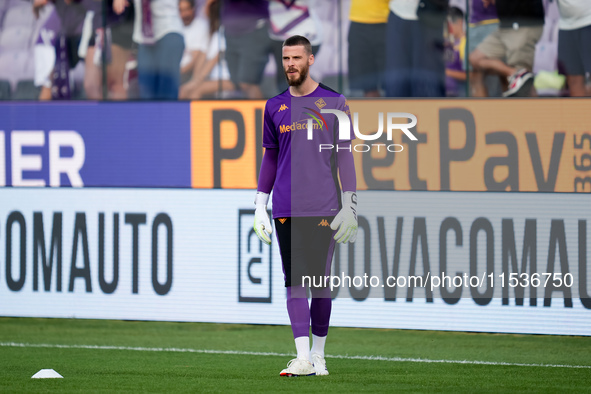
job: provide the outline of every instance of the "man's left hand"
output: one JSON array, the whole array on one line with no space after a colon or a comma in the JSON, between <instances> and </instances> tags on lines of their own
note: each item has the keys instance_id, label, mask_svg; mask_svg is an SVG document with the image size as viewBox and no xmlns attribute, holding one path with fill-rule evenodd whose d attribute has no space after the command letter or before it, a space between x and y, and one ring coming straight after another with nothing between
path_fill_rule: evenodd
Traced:
<instances>
[{"instance_id":1,"label":"man's left hand","mask_svg":"<svg viewBox=\"0 0 591 394\"><path fill-rule=\"evenodd\" d=\"M348 243L346 242L354 243L356 239L358 226L357 215L356 211L357 207L357 196L355 192L343 192L343 204L342 208L330 225L331 229L338 230L334 237L335 240L339 243Z\"/></svg>"}]
</instances>

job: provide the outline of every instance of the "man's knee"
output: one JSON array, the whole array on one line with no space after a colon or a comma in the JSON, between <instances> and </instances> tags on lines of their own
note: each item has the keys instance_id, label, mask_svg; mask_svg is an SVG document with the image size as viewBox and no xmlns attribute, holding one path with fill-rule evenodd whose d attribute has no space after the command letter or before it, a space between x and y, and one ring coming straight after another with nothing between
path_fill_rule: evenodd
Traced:
<instances>
[{"instance_id":1,"label":"man's knee","mask_svg":"<svg viewBox=\"0 0 591 394\"><path fill-rule=\"evenodd\" d=\"M476 48L469 56L469 61L473 68L477 69L481 69L480 64L482 60L486 58L486 56L481 52L477 49Z\"/></svg>"},{"instance_id":2,"label":"man's knee","mask_svg":"<svg viewBox=\"0 0 591 394\"><path fill-rule=\"evenodd\" d=\"M102 98L102 88L99 81L95 80L91 78L85 78L84 83L83 81L84 87L84 88L87 98L93 100L97 100Z\"/></svg>"},{"instance_id":3,"label":"man's knee","mask_svg":"<svg viewBox=\"0 0 591 394\"><path fill-rule=\"evenodd\" d=\"M244 94L250 99L259 99L263 97L262 92L259 85L247 83L240 83L240 87Z\"/></svg>"}]
</instances>

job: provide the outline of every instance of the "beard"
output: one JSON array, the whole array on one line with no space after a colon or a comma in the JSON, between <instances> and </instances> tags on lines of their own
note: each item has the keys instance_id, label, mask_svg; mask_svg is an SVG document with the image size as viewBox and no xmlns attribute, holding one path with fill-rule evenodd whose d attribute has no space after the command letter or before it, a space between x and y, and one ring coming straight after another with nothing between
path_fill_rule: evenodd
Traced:
<instances>
[{"instance_id":1,"label":"beard","mask_svg":"<svg viewBox=\"0 0 591 394\"><path fill-rule=\"evenodd\" d=\"M284 69L285 76L287 80L289 86L299 87L297 86L299 86L307 79L309 70L309 66L305 65L301 70L298 70L294 68L288 69L286 72ZM297 77L294 76L290 78L290 75L287 73L291 71L299 71L299 76Z\"/></svg>"}]
</instances>

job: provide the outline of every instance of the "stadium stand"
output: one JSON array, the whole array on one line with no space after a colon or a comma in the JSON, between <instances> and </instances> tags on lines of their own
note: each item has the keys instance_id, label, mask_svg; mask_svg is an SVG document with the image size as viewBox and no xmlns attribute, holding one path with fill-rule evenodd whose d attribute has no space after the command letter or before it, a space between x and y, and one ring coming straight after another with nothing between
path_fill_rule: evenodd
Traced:
<instances>
[{"instance_id":1,"label":"stadium stand","mask_svg":"<svg viewBox=\"0 0 591 394\"><path fill-rule=\"evenodd\" d=\"M268 4L270 19L264 18L266 26L260 30L261 39L258 43L266 47L268 39L275 40L275 47L284 36L276 33L286 21L298 20L308 11L314 21L310 26L322 26L321 41L322 45L317 54L312 77L350 96L363 94L355 84L349 87L348 63L349 41L351 33L355 34L355 29L349 30L350 25L349 14L355 10L350 0L306 0L291 2L272 0ZM35 18L30 0L0 0L0 99L34 99L39 97L38 90L29 82L35 79L33 48L41 26L54 8L51 4L44 8L39 20ZM559 96L570 95L565 85L565 70L557 65L560 21L559 7L562 1L550 0L540 0L544 5L544 31L536 47L532 70L535 77L535 87L539 96ZM496 25L487 19L482 11L491 8L489 0L449 0L450 7L458 7L467 14L467 55L473 52L479 41L479 33L484 38L483 29L495 30ZM262 90L262 97L271 97L283 89L281 64L268 52L263 55L267 59L262 78L255 88ZM230 18L225 27L225 34L252 22L239 11L247 2L240 0L227 1L226 16ZM501 92L498 75L490 74L485 78L486 94L490 96L499 96ZM477 88L482 85L482 76L476 80L475 71L470 70L468 81L471 96L482 96ZM90 74L84 65L79 65L74 73L77 85ZM212 96L216 98L241 97L251 97L246 93L230 95L220 92ZM137 94L130 94L126 85L121 90L120 98L137 98ZM229 68L236 67L232 62L232 49L223 54L229 61ZM195 8L200 9L211 1L195 0ZM129 58L134 49L125 47L124 58ZM377 4L386 4L389 0L375 0ZM78 98L91 97L82 91ZM480 27L478 17L486 18ZM572 53L581 52L581 48L573 48ZM504 15L504 19L511 20L512 15ZM588 73L582 77L591 80ZM286 34L296 31L292 28ZM362 6L369 3L359 2ZM390 4L399 4L396 0ZM383 53L388 52L385 46ZM298 26L308 22L303 21ZM98 67L100 62L95 60Z\"/></svg>"}]
</instances>

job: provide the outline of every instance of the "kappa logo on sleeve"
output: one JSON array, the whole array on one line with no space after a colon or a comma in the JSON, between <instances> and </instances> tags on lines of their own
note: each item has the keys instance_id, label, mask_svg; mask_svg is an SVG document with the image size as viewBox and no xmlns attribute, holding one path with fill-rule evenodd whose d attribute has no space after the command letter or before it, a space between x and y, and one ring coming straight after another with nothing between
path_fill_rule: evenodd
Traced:
<instances>
[{"instance_id":1,"label":"kappa logo on sleeve","mask_svg":"<svg viewBox=\"0 0 591 394\"><path fill-rule=\"evenodd\" d=\"M281 104L281 105L278 111L279 112L283 111L288 109L288 106L285 104Z\"/></svg>"}]
</instances>

